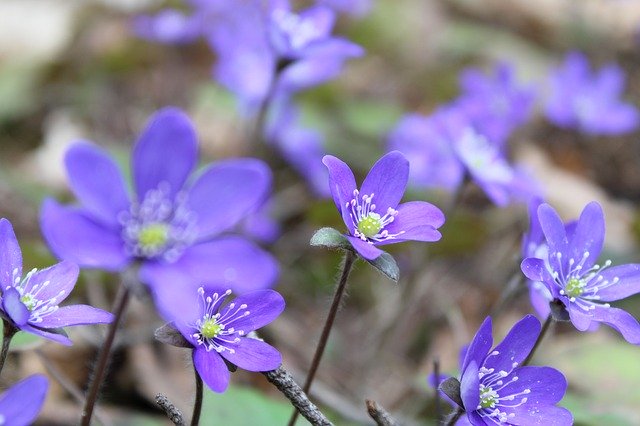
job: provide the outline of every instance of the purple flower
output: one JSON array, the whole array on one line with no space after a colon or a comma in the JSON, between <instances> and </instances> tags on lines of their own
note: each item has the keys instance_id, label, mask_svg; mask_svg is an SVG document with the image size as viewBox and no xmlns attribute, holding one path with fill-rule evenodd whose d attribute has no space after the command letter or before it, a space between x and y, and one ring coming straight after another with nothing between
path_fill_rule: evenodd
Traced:
<instances>
[{"instance_id":1,"label":"purple flower","mask_svg":"<svg viewBox=\"0 0 640 426\"><path fill-rule=\"evenodd\" d=\"M256 338L248 337L249 333L270 323L284 310L285 302L281 295L272 290L263 290L247 293L225 304L225 300L231 295L231 290L221 291L215 287L205 286L189 292L175 290L175 302L167 316L183 336L194 347L193 356L194 366L205 383L215 392L222 392L227 388L230 376L225 360L248 371L267 371L276 369L281 363L281 355L275 348Z\"/></svg>"},{"instance_id":2,"label":"purple flower","mask_svg":"<svg viewBox=\"0 0 640 426\"><path fill-rule=\"evenodd\" d=\"M27 426L33 423L40 411L45 399L48 388L48 380L44 375L37 374L29 377L15 384L0 396L0 424L4 426Z\"/></svg>"},{"instance_id":3,"label":"purple flower","mask_svg":"<svg viewBox=\"0 0 640 426\"><path fill-rule=\"evenodd\" d=\"M66 154L65 161L70 185L82 207L65 207L50 199L44 203L41 219L43 233L52 250L58 257L72 261L85 267L122 271L135 261L141 263L139 278L158 294L170 287L187 285L207 279L219 282L240 293L272 286L278 273L277 264L270 255L242 237L219 235L231 229L263 203L270 187L271 177L269 169L263 162L253 159L236 159L220 161L204 168L192 179L188 179L197 162L197 139L192 123L184 113L174 108L165 108L154 115L133 148L132 171L134 194L130 195L120 170L105 151L87 142L76 143Z\"/></svg>"},{"instance_id":4,"label":"purple flower","mask_svg":"<svg viewBox=\"0 0 640 426\"><path fill-rule=\"evenodd\" d=\"M549 96L546 102L545 111L547 118L553 123L561 128L576 129L584 133L592 135L614 135L627 133L636 129L640 123L640 115L636 107L628 103L624 103L620 99L624 89L625 77L623 70L615 64L608 64L597 72L592 72L586 56L578 52L571 52L566 57L563 65L551 73L549 85Z\"/></svg>"},{"instance_id":5,"label":"purple flower","mask_svg":"<svg viewBox=\"0 0 640 426\"><path fill-rule=\"evenodd\" d=\"M372 4L371 0L317 0L317 4L332 8L337 11L343 13L351 15L355 17L362 17L370 11Z\"/></svg>"},{"instance_id":6,"label":"purple flower","mask_svg":"<svg viewBox=\"0 0 640 426\"><path fill-rule=\"evenodd\" d=\"M111 313L86 305L59 306L60 302L66 299L75 285L79 272L78 265L65 261L41 270L33 269L23 276L21 251L11 224L7 219L1 218L0 226L0 315L17 329L44 337L66 345L71 345L71 341L59 328L70 326L103 323L109 323L114 319Z\"/></svg>"},{"instance_id":7,"label":"purple flower","mask_svg":"<svg viewBox=\"0 0 640 426\"><path fill-rule=\"evenodd\" d=\"M607 260L602 264L595 264L603 247L605 229L604 216L601 206L595 202L590 202L584 209L573 231L567 229L554 209L547 204L542 204L537 211L538 218L548 246L548 254L542 259L530 257L522 261L522 271L529 279L542 282L550 293L554 300L562 304L566 309L574 326L581 331L590 330L596 323L603 323L617 330L629 343L640 344L640 323L624 310L610 306L608 302L616 301L640 292L640 264L632 264L611 266L611 261Z\"/></svg>"},{"instance_id":8,"label":"purple flower","mask_svg":"<svg viewBox=\"0 0 640 426\"><path fill-rule=\"evenodd\" d=\"M530 118L534 100L534 92L529 88L518 85L513 67L509 64L503 62L497 66L494 75L487 75L478 69L470 68L463 71L460 78L460 85L462 89L462 94L456 101L460 107L464 109L476 129L490 140L500 146L504 145L514 129L525 123Z\"/></svg>"},{"instance_id":9,"label":"purple flower","mask_svg":"<svg viewBox=\"0 0 640 426\"><path fill-rule=\"evenodd\" d=\"M414 115L406 116L391 133L389 139L390 148L407 152L412 164L411 181L414 186L439 187L452 191L460 186L466 175L477 184L496 205L504 206L515 200L527 200L540 192L538 185L526 172L510 165L505 156L501 147L477 131L464 109L455 104L438 109L430 118Z\"/></svg>"},{"instance_id":10,"label":"purple flower","mask_svg":"<svg viewBox=\"0 0 640 426\"><path fill-rule=\"evenodd\" d=\"M349 231L347 237L355 250L365 259L372 260L384 253L375 246L411 240L431 242L440 240L441 234L437 229L445 222L444 214L435 206L426 202L416 201L399 204L406 188L409 171L409 163L402 153L393 151L380 158L370 171L358 191L354 176L348 165L339 159L329 155L324 157L323 162L329 171L329 182L333 200Z\"/></svg>"},{"instance_id":11,"label":"purple flower","mask_svg":"<svg viewBox=\"0 0 640 426\"><path fill-rule=\"evenodd\" d=\"M460 388L461 397L469 423L475 426L500 424L517 425L571 425L573 421L571 413L564 408L554 405L563 398L568 384L562 373L550 367L520 366L532 350L542 327L535 317L528 315L514 325L503 341L492 350L492 322L490 317L486 318L470 344L463 362L461 371Z\"/></svg>"},{"instance_id":12,"label":"purple flower","mask_svg":"<svg viewBox=\"0 0 640 426\"><path fill-rule=\"evenodd\" d=\"M135 18L133 23L136 34L140 37L149 40L170 44L187 44L192 42L200 36L200 25L198 15L189 16L178 10L172 9L164 9L154 16L142 15Z\"/></svg>"}]
</instances>

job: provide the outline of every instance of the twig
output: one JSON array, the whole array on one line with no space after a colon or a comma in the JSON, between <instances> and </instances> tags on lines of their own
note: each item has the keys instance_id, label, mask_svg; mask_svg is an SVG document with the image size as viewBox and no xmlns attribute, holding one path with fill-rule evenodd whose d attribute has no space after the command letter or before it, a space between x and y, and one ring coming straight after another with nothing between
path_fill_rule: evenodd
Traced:
<instances>
[{"instance_id":1,"label":"twig","mask_svg":"<svg viewBox=\"0 0 640 426\"><path fill-rule=\"evenodd\" d=\"M381 406L374 401L370 400L366 400L367 411L370 417L375 421L378 426L399 426L399 423Z\"/></svg>"},{"instance_id":2,"label":"twig","mask_svg":"<svg viewBox=\"0 0 640 426\"><path fill-rule=\"evenodd\" d=\"M176 426L185 426L182 416L181 411L175 407L167 397L159 393L155 398L156 403L165 413L171 422Z\"/></svg>"},{"instance_id":3,"label":"twig","mask_svg":"<svg viewBox=\"0 0 640 426\"><path fill-rule=\"evenodd\" d=\"M294 380L290 374L281 365L278 369L261 373L267 378L267 380L271 383L288 398L297 411L314 426L331 426L333 425L308 398L306 394Z\"/></svg>"}]
</instances>

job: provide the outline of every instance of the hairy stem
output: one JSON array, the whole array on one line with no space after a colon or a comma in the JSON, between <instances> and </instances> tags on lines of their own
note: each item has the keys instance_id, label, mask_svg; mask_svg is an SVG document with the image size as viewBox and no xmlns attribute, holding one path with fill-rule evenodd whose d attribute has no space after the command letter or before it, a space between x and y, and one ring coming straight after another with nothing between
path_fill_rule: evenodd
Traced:
<instances>
[{"instance_id":1,"label":"hairy stem","mask_svg":"<svg viewBox=\"0 0 640 426\"><path fill-rule=\"evenodd\" d=\"M319 340L316 349L303 389L305 393L309 392L322 358L342 298L345 292L348 276L357 257L355 253L350 250L346 252L343 264L341 276L335 291L333 300ZM295 411L289 421L288 426L294 426L299 412Z\"/></svg>"},{"instance_id":2,"label":"hairy stem","mask_svg":"<svg viewBox=\"0 0 640 426\"><path fill-rule=\"evenodd\" d=\"M444 426L453 426L460 418L464 413L464 409L458 408L444 421Z\"/></svg>"},{"instance_id":3,"label":"hairy stem","mask_svg":"<svg viewBox=\"0 0 640 426\"><path fill-rule=\"evenodd\" d=\"M4 366L8 353L11 340L18 330L13 324L8 321L3 319L3 336L2 347L0 355L0 373Z\"/></svg>"},{"instance_id":4,"label":"hairy stem","mask_svg":"<svg viewBox=\"0 0 640 426\"><path fill-rule=\"evenodd\" d=\"M114 318L113 322L110 324L106 338L98 356L93 376L90 383L82 413L81 422L81 426L90 426L91 419L101 386L105 377L112 347L118 327L121 321L129 299L130 291L126 278L124 278L118 290L112 311Z\"/></svg>"},{"instance_id":5,"label":"hairy stem","mask_svg":"<svg viewBox=\"0 0 640 426\"><path fill-rule=\"evenodd\" d=\"M297 413L299 413L314 426L332 426L332 424L324 415L308 398L306 394L294 380L282 365L278 369L261 373L267 378L267 380L271 383L290 400L291 404L295 407Z\"/></svg>"},{"instance_id":6,"label":"hairy stem","mask_svg":"<svg viewBox=\"0 0 640 426\"><path fill-rule=\"evenodd\" d=\"M161 394L157 394L155 398L156 403L165 413L171 422L176 426L184 426L184 422L182 418L182 414L179 409L176 408L166 396Z\"/></svg>"},{"instance_id":7,"label":"hairy stem","mask_svg":"<svg viewBox=\"0 0 640 426\"><path fill-rule=\"evenodd\" d=\"M546 319L543 325L539 335L531 351L524 361L522 362L522 366L528 365L532 358L548 331L553 320L551 313Z\"/></svg>"},{"instance_id":8,"label":"hairy stem","mask_svg":"<svg viewBox=\"0 0 640 426\"><path fill-rule=\"evenodd\" d=\"M191 422L191 426L197 426L199 423L202 409L203 397L203 383L202 379L199 374L194 365L194 371L196 387L196 393Z\"/></svg>"}]
</instances>

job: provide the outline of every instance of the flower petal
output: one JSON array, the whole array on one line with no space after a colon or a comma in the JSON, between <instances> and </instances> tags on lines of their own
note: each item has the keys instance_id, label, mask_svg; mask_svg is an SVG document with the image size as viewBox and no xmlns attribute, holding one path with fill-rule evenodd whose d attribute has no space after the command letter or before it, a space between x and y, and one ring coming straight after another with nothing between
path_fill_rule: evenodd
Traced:
<instances>
[{"instance_id":1,"label":"flower petal","mask_svg":"<svg viewBox=\"0 0 640 426\"><path fill-rule=\"evenodd\" d=\"M403 196L408 181L409 169L409 163L402 153L398 151L392 151L380 158L373 166L364 181L361 187L361 194L366 195L375 194L372 201L376 206L376 211L383 215L389 207L396 208Z\"/></svg>"},{"instance_id":2,"label":"flower petal","mask_svg":"<svg viewBox=\"0 0 640 426\"><path fill-rule=\"evenodd\" d=\"M280 353L270 345L260 340L251 338L241 338L239 343L227 346L235 350L234 354L227 350L223 351L221 355L233 364L248 371L268 371L277 369L281 365L282 361Z\"/></svg>"},{"instance_id":3,"label":"flower petal","mask_svg":"<svg viewBox=\"0 0 640 426\"><path fill-rule=\"evenodd\" d=\"M119 271L124 269L129 263L131 259L125 252L124 243L120 234L111 230L107 229L91 219L84 211L62 206L52 200L46 200L43 205L40 220L42 233L53 253L59 258L71 261L84 267L95 268L100 268L110 271Z\"/></svg>"},{"instance_id":4,"label":"flower petal","mask_svg":"<svg viewBox=\"0 0 640 426\"><path fill-rule=\"evenodd\" d=\"M427 202L419 201L414 201L401 204L397 207L398 214L395 216L394 221L384 228L391 234L396 234L405 231L397 238L389 242L409 240L422 241L437 241L441 238L441 234L436 229L443 225L445 218L443 212L437 207Z\"/></svg>"},{"instance_id":5,"label":"flower petal","mask_svg":"<svg viewBox=\"0 0 640 426\"><path fill-rule=\"evenodd\" d=\"M350 234L353 234L354 225L349 213L349 209L344 206L354 198L354 192L357 188L353 173L347 164L336 157L329 155L325 155L322 161L327 168L329 173L329 185L334 202L338 210L341 214L344 222L346 224Z\"/></svg>"},{"instance_id":6,"label":"flower petal","mask_svg":"<svg viewBox=\"0 0 640 426\"><path fill-rule=\"evenodd\" d=\"M619 281L615 284L599 289L597 293L602 301L613 301L622 299L640 292L640 264L627 264L604 269L600 274L605 282L612 282L616 277Z\"/></svg>"},{"instance_id":7,"label":"flower petal","mask_svg":"<svg viewBox=\"0 0 640 426\"><path fill-rule=\"evenodd\" d=\"M119 223L117 217L120 212L128 211L131 204L122 173L108 154L102 149L90 143L82 142L74 144L66 153L65 160L69 184L73 192L86 210L98 221L113 228L119 228Z\"/></svg>"},{"instance_id":8,"label":"flower petal","mask_svg":"<svg viewBox=\"0 0 640 426\"><path fill-rule=\"evenodd\" d=\"M111 313L88 305L72 305L70 306L61 307L53 313L43 318L42 322L31 324L41 328L59 328L69 326L93 324L102 324L111 323L114 317Z\"/></svg>"},{"instance_id":9,"label":"flower petal","mask_svg":"<svg viewBox=\"0 0 640 426\"><path fill-rule=\"evenodd\" d=\"M186 203L190 210L196 214L199 237L203 238L221 233L235 225L243 218L259 207L267 196L271 183L271 172L263 161L252 159L234 159L220 162L211 166L205 170L188 190Z\"/></svg>"},{"instance_id":10,"label":"flower petal","mask_svg":"<svg viewBox=\"0 0 640 426\"><path fill-rule=\"evenodd\" d=\"M517 369L511 374L519 378L510 384L506 385L500 393L501 396L507 396L511 394L521 394L523 391L528 390L526 395L527 399L526 405L530 410L532 406L540 408L541 406L552 405L558 402L562 399L567 388L567 382L563 374L559 371L550 367L524 366Z\"/></svg>"},{"instance_id":11,"label":"flower petal","mask_svg":"<svg viewBox=\"0 0 640 426\"><path fill-rule=\"evenodd\" d=\"M359 238L350 236L345 236L349 241L358 254L365 259L369 260L373 260L379 257L384 252L376 247L372 244L364 241Z\"/></svg>"},{"instance_id":12,"label":"flower petal","mask_svg":"<svg viewBox=\"0 0 640 426\"><path fill-rule=\"evenodd\" d=\"M572 324L580 331L585 331L589 330L594 319L591 313L587 314L581 309L577 307L572 303L566 304L564 299L560 299L564 303L567 310L569 314Z\"/></svg>"},{"instance_id":13,"label":"flower petal","mask_svg":"<svg viewBox=\"0 0 640 426\"><path fill-rule=\"evenodd\" d=\"M565 255L558 264L558 259L550 254L558 252L565 254L567 251L568 242L565 227L561 219L554 209L549 204L543 204L538 207L538 218L542 229L549 247L549 260L554 270L563 269L559 265L565 265L568 260Z\"/></svg>"},{"instance_id":14,"label":"flower petal","mask_svg":"<svg viewBox=\"0 0 640 426\"><path fill-rule=\"evenodd\" d=\"M487 317L483 322L468 347L465 358L461 367L461 371L465 371L467 367L472 361L475 362L476 366L481 365L485 357L488 353L493 343L492 334L492 322L491 317Z\"/></svg>"},{"instance_id":15,"label":"flower petal","mask_svg":"<svg viewBox=\"0 0 640 426\"><path fill-rule=\"evenodd\" d=\"M20 293L13 287L9 287L4 290L2 300L2 309L20 329L28 322L31 314L27 307L22 303Z\"/></svg>"},{"instance_id":16,"label":"flower petal","mask_svg":"<svg viewBox=\"0 0 640 426\"><path fill-rule=\"evenodd\" d=\"M11 223L3 217L0 221L0 295L1 289L15 285L14 280L14 271L16 277L22 278L22 256L20 248Z\"/></svg>"},{"instance_id":17,"label":"flower petal","mask_svg":"<svg viewBox=\"0 0 640 426\"><path fill-rule=\"evenodd\" d=\"M622 309L611 307L597 306L593 313L593 320L601 322L608 325L618 331L623 337L628 342L636 345L640 345L640 325L636 319L630 314Z\"/></svg>"},{"instance_id":18,"label":"flower petal","mask_svg":"<svg viewBox=\"0 0 640 426\"><path fill-rule=\"evenodd\" d=\"M552 405L537 407L534 409L528 404L524 404L523 406L513 409L515 416L509 419L509 424L523 426L570 426L574 424L573 417L571 413L565 408Z\"/></svg>"},{"instance_id":19,"label":"flower petal","mask_svg":"<svg viewBox=\"0 0 640 426\"><path fill-rule=\"evenodd\" d=\"M241 318L233 322L233 327L237 330L241 330L247 333L251 331L256 330L270 323L281 314L285 307L285 302L282 296L274 290L262 290L244 294L232 301L237 305L246 304L250 315Z\"/></svg>"},{"instance_id":20,"label":"flower petal","mask_svg":"<svg viewBox=\"0 0 640 426\"><path fill-rule=\"evenodd\" d=\"M520 364L530 353L540 333L541 327L540 323L533 315L527 315L513 326L502 342L495 347L494 351L499 353L495 356L488 357L483 366L489 368L493 368L497 371L512 371L514 363Z\"/></svg>"},{"instance_id":21,"label":"flower petal","mask_svg":"<svg viewBox=\"0 0 640 426\"><path fill-rule=\"evenodd\" d=\"M480 402L479 381L479 370L475 360L472 360L464 370L461 377L460 388L461 398L465 407L465 411L470 412L475 411Z\"/></svg>"},{"instance_id":22,"label":"flower petal","mask_svg":"<svg viewBox=\"0 0 640 426\"><path fill-rule=\"evenodd\" d=\"M225 391L228 386L230 375L227 365L226 365L218 352L214 351L208 351L202 347L197 347L193 352L193 360L194 366L204 383L206 383L209 388L215 392L221 393Z\"/></svg>"},{"instance_id":23,"label":"flower petal","mask_svg":"<svg viewBox=\"0 0 640 426\"><path fill-rule=\"evenodd\" d=\"M15 384L6 391L0 398L0 414L5 421L7 426L26 426L32 424L40 412L46 396L48 388L48 380L45 375L37 374L29 377Z\"/></svg>"},{"instance_id":24,"label":"flower petal","mask_svg":"<svg viewBox=\"0 0 640 426\"><path fill-rule=\"evenodd\" d=\"M68 296L75 286L79 272L78 266L74 263L69 261L63 260L62 262L41 270L36 271L31 277L27 285L25 286L24 291L28 293L36 292L38 300L49 300L55 297L57 303L61 302Z\"/></svg>"},{"instance_id":25,"label":"flower petal","mask_svg":"<svg viewBox=\"0 0 640 426\"><path fill-rule=\"evenodd\" d=\"M572 238L569 243L569 251L567 254L578 263L586 256L583 266L584 271L594 265L601 252L603 244L605 231L604 214L600 205L596 202L590 202L583 210Z\"/></svg>"},{"instance_id":26,"label":"flower petal","mask_svg":"<svg viewBox=\"0 0 640 426\"><path fill-rule=\"evenodd\" d=\"M176 108L169 107L160 110L154 114L140 136L133 150L132 161L132 173L138 199L142 201L149 190L157 189L160 183L169 183L169 197L173 198L181 189L197 160L197 138L193 124L187 115L182 111Z\"/></svg>"}]
</instances>

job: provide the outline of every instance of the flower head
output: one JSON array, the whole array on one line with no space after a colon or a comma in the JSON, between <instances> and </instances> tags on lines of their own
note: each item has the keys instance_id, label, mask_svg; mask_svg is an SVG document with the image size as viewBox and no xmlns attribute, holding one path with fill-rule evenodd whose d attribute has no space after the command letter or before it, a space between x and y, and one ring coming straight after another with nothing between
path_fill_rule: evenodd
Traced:
<instances>
[{"instance_id":1,"label":"flower head","mask_svg":"<svg viewBox=\"0 0 640 426\"><path fill-rule=\"evenodd\" d=\"M581 331L589 330L598 323L606 324L618 331L629 343L640 344L640 323L624 310L610 306L609 302L615 301L640 292L640 264L632 264L612 266L610 259L600 263L596 263L602 249L605 230L604 216L601 206L595 202L591 202L584 209L574 229L567 228L553 208L547 204L543 204L538 207L537 214L547 245L547 253L541 258L531 257L524 259L521 266L524 274L530 279L544 284L554 300L562 304L566 309L574 326Z\"/></svg>"},{"instance_id":2,"label":"flower head","mask_svg":"<svg viewBox=\"0 0 640 426\"><path fill-rule=\"evenodd\" d=\"M624 89L625 77L623 70L618 66L614 64L607 65L598 72L592 72L586 56L578 52L571 52L566 57L563 64L551 74L550 79L549 96L546 102L545 111L547 118L559 127L579 130L584 133L594 135L611 135L628 133L636 129L640 123L640 112L631 104L622 102L620 98Z\"/></svg>"},{"instance_id":3,"label":"flower head","mask_svg":"<svg viewBox=\"0 0 640 426\"><path fill-rule=\"evenodd\" d=\"M10 222L3 218L0 223L0 315L17 329L44 337L66 345L71 345L71 340L57 329L68 326L104 323L109 323L114 319L111 313L86 305L75 305L60 307L59 304L67 298L75 285L79 271L78 266L66 260L43 270L32 269L23 278L22 263L22 254Z\"/></svg>"},{"instance_id":4,"label":"flower head","mask_svg":"<svg viewBox=\"0 0 640 426\"><path fill-rule=\"evenodd\" d=\"M168 287L187 285L205 278L216 280L239 292L268 287L274 283L278 271L274 259L260 248L240 237L220 237L221 233L230 230L262 204L268 193L271 180L270 170L263 162L253 159L234 159L221 161L206 167L193 178L189 178L197 162L197 139L192 123L182 111L174 108L165 108L154 115L133 148L132 160L133 194L129 193L120 169L105 151L90 143L80 142L72 146L66 154L65 161L71 190L82 203L82 207L65 207L52 200L45 201L41 215L42 231L53 252L59 257L89 267L121 271L133 262L141 263L140 278L156 292L162 292Z\"/></svg>"},{"instance_id":5,"label":"flower head","mask_svg":"<svg viewBox=\"0 0 640 426\"><path fill-rule=\"evenodd\" d=\"M444 215L437 207L427 202L417 201L399 204L407 184L409 169L409 163L399 151L392 151L378 160L365 179L360 189L357 189L354 176L347 164L333 156L325 156L323 162L329 171L329 184L334 201L349 231L347 237L353 247L363 258L372 260L384 253L374 246L412 240L432 242L441 239L441 234L437 230L444 222Z\"/></svg>"},{"instance_id":6,"label":"flower head","mask_svg":"<svg viewBox=\"0 0 640 426\"><path fill-rule=\"evenodd\" d=\"M540 332L540 322L534 317L529 315L516 323L501 343L491 350L493 342L491 317L487 317L474 337L466 353L461 369L460 392L467 418L472 425L519 425L530 424L571 425L573 420L569 411L555 405L564 395L567 385L566 378L558 371L549 367L521 366L533 348Z\"/></svg>"},{"instance_id":7,"label":"flower head","mask_svg":"<svg viewBox=\"0 0 640 426\"><path fill-rule=\"evenodd\" d=\"M230 301L231 290L223 290L210 286L203 286L194 291L176 293L176 303L168 313L167 317L193 347L193 361L196 369L206 384L215 392L223 392L227 387L230 376L225 360L241 368L251 371L267 371L275 369L281 364L281 356L275 348L256 338L248 337L249 333L270 323L283 311L285 304L284 299L274 290L263 290L247 293Z\"/></svg>"},{"instance_id":8,"label":"flower head","mask_svg":"<svg viewBox=\"0 0 640 426\"><path fill-rule=\"evenodd\" d=\"M7 426L27 426L33 423L40 411L45 399L48 388L48 380L44 375L36 374L25 379L15 384L0 396L0 425Z\"/></svg>"}]
</instances>

